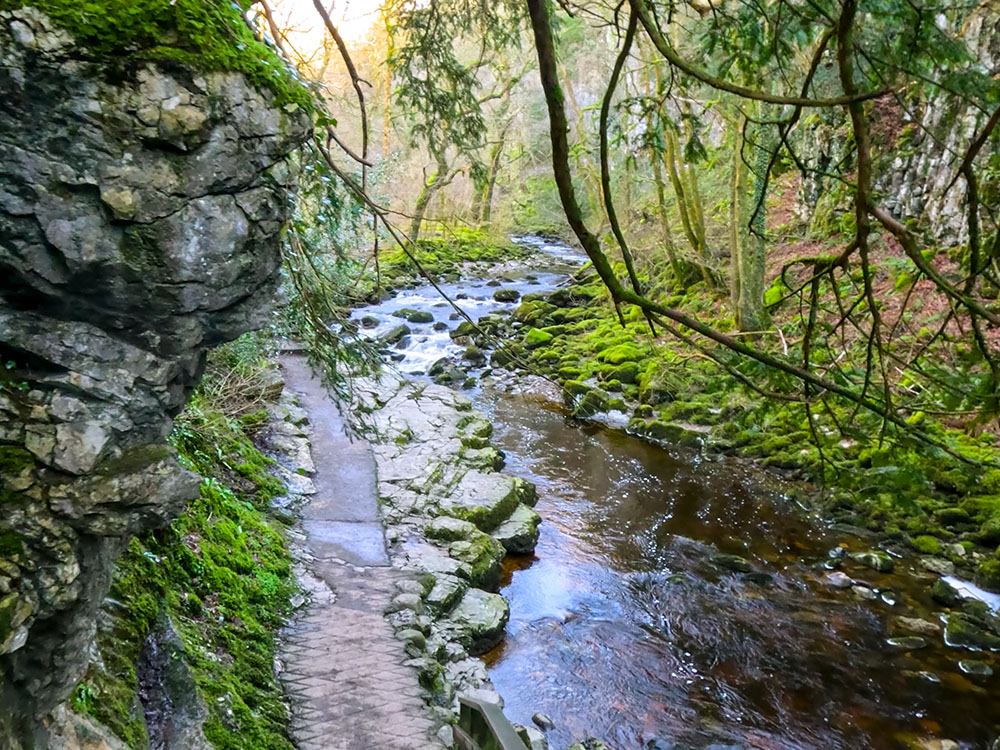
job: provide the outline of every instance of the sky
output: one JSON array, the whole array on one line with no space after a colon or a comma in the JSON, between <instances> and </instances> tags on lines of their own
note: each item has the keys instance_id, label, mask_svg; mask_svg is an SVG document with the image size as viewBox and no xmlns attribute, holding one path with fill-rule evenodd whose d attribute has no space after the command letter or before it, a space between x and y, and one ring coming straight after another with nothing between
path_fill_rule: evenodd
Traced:
<instances>
[{"instance_id":1,"label":"sky","mask_svg":"<svg viewBox=\"0 0 1000 750\"><path fill-rule=\"evenodd\" d=\"M293 44L299 49L313 49L318 46L324 31L322 22L311 0L275 0L272 4L279 26L291 26L295 31L288 35ZM378 21L378 10L382 0L332 0L324 0L331 17L345 41L349 43L362 40L374 23Z\"/></svg>"}]
</instances>

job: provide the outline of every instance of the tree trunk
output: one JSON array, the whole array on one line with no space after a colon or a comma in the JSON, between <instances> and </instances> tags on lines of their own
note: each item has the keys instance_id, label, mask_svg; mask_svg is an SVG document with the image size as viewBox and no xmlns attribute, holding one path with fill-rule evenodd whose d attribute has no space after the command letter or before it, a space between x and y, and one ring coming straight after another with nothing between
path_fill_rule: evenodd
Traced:
<instances>
[{"instance_id":1,"label":"tree trunk","mask_svg":"<svg viewBox=\"0 0 1000 750\"><path fill-rule=\"evenodd\" d=\"M762 127L757 131L754 164L754 184L750 209L753 213L741 251L739 303L737 309L737 325L741 331L761 331L769 327L770 321L764 307L764 281L766 258L766 171L769 165L770 153L763 145L767 135Z\"/></svg>"},{"instance_id":2,"label":"tree trunk","mask_svg":"<svg viewBox=\"0 0 1000 750\"><path fill-rule=\"evenodd\" d=\"M411 218L410 230L408 234L411 246L415 246L419 237L424 217L428 207L439 189L444 186L448 166L443 153L439 152L434 154L437 168L425 181L417 198Z\"/></svg>"},{"instance_id":3,"label":"tree trunk","mask_svg":"<svg viewBox=\"0 0 1000 750\"><path fill-rule=\"evenodd\" d=\"M729 218L730 270L730 296L732 309L738 326L740 319L740 293L742 272L741 255L746 233L744 227L746 219L745 203L747 192L747 175L742 153L744 144L743 131L746 121L745 115L740 115L735 121L735 130L733 140L733 160L730 195Z\"/></svg>"},{"instance_id":4,"label":"tree trunk","mask_svg":"<svg viewBox=\"0 0 1000 750\"><path fill-rule=\"evenodd\" d=\"M683 183L678 167L678 145L676 135L669 126L664 129L666 147L665 160L668 169L668 173L677 199L677 203L685 233L697 258L701 261L701 270L704 281L708 284L712 285L712 279L707 266L707 251L704 245L704 229L703 224L700 230L695 226L696 215L690 202L690 198Z\"/></svg>"},{"instance_id":5,"label":"tree trunk","mask_svg":"<svg viewBox=\"0 0 1000 750\"><path fill-rule=\"evenodd\" d=\"M496 182L498 178L501 157L504 146L506 133L501 136L501 139L494 147L491 157L491 162L489 175L484 193L482 199L480 215L480 226L488 227L491 221L492 205Z\"/></svg>"}]
</instances>

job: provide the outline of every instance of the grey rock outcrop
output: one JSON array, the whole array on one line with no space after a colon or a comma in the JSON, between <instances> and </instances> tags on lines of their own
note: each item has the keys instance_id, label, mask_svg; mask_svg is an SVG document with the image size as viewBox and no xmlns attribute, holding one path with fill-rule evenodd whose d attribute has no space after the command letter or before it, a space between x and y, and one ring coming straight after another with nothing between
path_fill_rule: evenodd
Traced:
<instances>
[{"instance_id":1,"label":"grey rock outcrop","mask_svg":"<svg viewBox=\"0 0 1000 750\"><path fill-rule=\"evenodd\" d=\"M196 492L199 478L181 468L163 440L202 372L206 350L263 324L278 277L281 227L286 217L293 173L285 157L308 136L309 118L285 111L238 73L201 73L176 64L137 63L113 76L34 8L0 13L0 324L0 592L0 746L17 748L21 742L46 747L42 720L68 696L86 666L98 606L106 592L115 559L133 533L169 522Z\"/></svg>"},{"instance_id":2,"label":"grey rock outcrop","mask_svg":"<svg viewBox=\"0 0 1000 750\"><path fill-rule=\"evenodd\" d=\"M967 189L964 178L953 180L963 155L988 121L989 111L968 98L936 88L920 98L908 99L904 110L890 94L873 104L873 127L890 141L877 155L873 186L881 205L900 220L915 220L927 236L944 247L968 242ZM829 179L823 175L835 165L852 160L847 114L840 110L820 110L810 125L797 134L797 152L813 170L800 180L795 211L800 220L808 222L834 208L821 199L829 192ZM943 13L936 18L945 33L964 43L971 58L985 78L995 80L1000 71L1000 5L993 1L981 3L968 12L962 25L954 28ZM994 137L982 150L976 163L983 166L996 149ZM980 184L980 195L988 195L989 187Z\"/></svg>"}]
</instances>

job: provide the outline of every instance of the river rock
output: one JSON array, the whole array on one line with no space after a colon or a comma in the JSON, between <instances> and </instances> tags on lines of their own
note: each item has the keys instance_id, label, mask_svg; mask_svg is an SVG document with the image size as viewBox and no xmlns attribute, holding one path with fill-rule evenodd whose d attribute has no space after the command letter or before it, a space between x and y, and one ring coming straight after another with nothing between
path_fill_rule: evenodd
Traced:
<instances>
[{"instance_id":1,"label":"river rock","mask_svg":"<svg viewBox=\"0 0 1000 750\"><path fill-rule=\"evenodd\" d=\"M907 651L922 649L928 646L928 642L925 638L918 636L903 636L890 638L886 641L888 645L896 649Z\"/></svg>"},{"instance_id":2,"label":"river rock","mask_svg":"<svg viewBox=\"0 0 1000 750\"><path fill-rule=\"evenodd\" d=\"M895 622L901 629L927 636L934 636L940 633L941 627L939 624L925 619L904 617L898 617Z\"/></svg>"},{"instance_id":3,"label":"river rock","mask_svg":"<svg viewBox=\"0 0 1000 750\"><path fill-rule=\"evenodd\" d=\"M877 595L875 591L867 586L859 585L854 585L851 589L854 594L859 600L870 601L877 599Z\"/></svg>"},{"instance_id":4,"label":"river rock","mask_svg":"<svg viewBox=\"0 0 1000 750\"><path fill-rule=\"evenodd\" d=\"M492 535L509 552L515 554L527 554L533 551L536 545L539 535L538 527L542 520L541 516L529 507L523 504L519 504L510 517L495 530Z\"/></svg>"},{"instance_id":5,"label":"river rock","mask_svg":"<svg viewBox=\"0 0 1000 750\"><path fill-rule=\"evenodd\" d=\"M993 675L993 668L983 661L968 659L958 661L958 666L961 672L965 674L984 677L988 677Z\"/></svg>"},{"instance_id":6,"label":"river rock","mask_svg":"<svg viewBox=\"0 0 1000 750\"><path fill-rule=\"evenodd\" d=\"M370 329L375 328L380 324L380 320L376 317L370 315L366 315L361 318L361 324L362 328L366 329Z\"/></svg>"},{"instance_id":7,"label":"river rock","mask_svg":"<svg viewBox=\"0 0 1000 750\"><path fill-rule=\"evenodd\" d=\"M524 480L504 474L489 473L473 470L466 473L448 497L442 498L440 505L443 512L460 519L469 521L486 532L494 529L511 516L522 499L531 495L530 486Z\"/></svg>"},{"instance_id":8,"label":"river rock","mask_svg":"<svg viewBox=\"0 0 1000 750\"><path fill-rule=\"evenodd\" d=\"M411 333L411 329L405 324L399 324L385 332L379 337L379 341L388 345L396 344L400 342Z\"/></svg>"},{"instance_id":9,"label":"river rock","mask_svg":"<svg viewBox=\"0 0 1000 750\"><path fill-rule=\"evenodd\" d=\"M516 302L520 297L520 292L515 289L499 289L493 293L493 299L496 301L506 303Z\"/></svg>"},{"instance_id":10,"label":"river rock","mask_svg":"<svg viewBox=\"0 0 1000 750\"><path fill-rule=\"evenodd\" d=\"M413 323L425 323L432 322L434 318L431 312L418 310L411 308L402 308L391 313L393 317L401 318Z\"/></svg>"},{"instance_id":11,"label":"river rock","mask_svg":"<svg viewBox=\"0 0 1000 750\"><path fill-rule=\"evenodd\" d=\"M826 574L824 578L827 584L835 588L842 589L851 587L854 582L851 577L840 571L835 571Z\"/></svg>"},{"instance_id":12,"label":"river rock","mask_svg":"<svg viewBox=\"0 0 1000 750\"><path fill-rule=\"evenodd\" d=\"M467 581L457 575L443 574L438 574L433 586L426 598L426 604L432 610L438 613L446 612L455 606L469 587Z\"/></svg>"},{"instance_id":13,"label":"river rock","mask_svg":"<svg viewBox=\"0 0 1000 750\"><path fill-rule=\"evenodd\" d=\"M501 563L505 555L505 551L502 544L485 533L475 528L475 534L467 539L453 542L448 547L449 555L470 567L469 581L475 586L489 590L495 590L499 584L501 568Z\"/></svg>"},{"instance_id":14,"label":"river rock","mask_svg":"<svg viewBox=\"0 0 1000 750\"><path fill-rule=\"evenodd\" d=\"M456 328L449 332L450 338L455 339L471 336L475 333L476 328L472 323L467 320L462 320Z\"/></svg>"},{"instance_id":15,"label":"river rock","mask_svg":"<svg viewBox=\"0 0 1000 750\"><path fill-rule=\"evenodd\" d=\"M753 568L749 561L744 558L737 555L718 553L712 555L711 559L712 563L721 568L728 571L740 573L751 573Z\"/></svg>"},{"instance_id":16,"label":"river rock","mask_svg":"<svg viewBox=\"0 0 1000 750\"><path fill-rule=\"evenodd\" d=\"M1000 650L1000 638L985 631L972 622L965 615L949 614L945 622L945 631L944 636L946 644L953 647L968 648L984 650Z\"/></svg>"},{"instance_id":17,"label":"river rock","mask_svg":"<svg viewBox=\"0 0 1000 750\"><path fill-rule=\"evenodd\" d=\"M886 552L879 550L871 550L866 552L856 553L849 556L856 562L879 572L889 573L893 572L895 565L893 558L889 556Z\"/></svg>"},{"instance_id":18,"label":"river rock","mask_svg":"<svg viewBox=\"0 0 1000 750\"><path fill-rule=\"evenodd\" d=\"M526 333L522 341L523 346L528 350L532 350L540 347L551 341L553 337L552 334L537 328L530 328Z\"/></svg>"},{"instance_id":19,"label":"river rock","mask_svg":"<svg viewBox=\"0 0 1000 750\"><path fill-rule=\"evenodd\" d=\"M451 639L461 643L473 657L482 654L491 649L502 639L509 616L509 606L502 596L471 587L465 593L458 604L441 623L441 630Z\"/></svg>"},{"instance_id":20,"label":"river rock","mask_svg":"<svg viewBox=\"0 0 1000 750\"><path fill-rule=\"evenodd\" d=\"M475 346L470 346L465 351L462 356L463 359L468 362L474 367L480 367L486 364L487 358L486 354L482 350Z\"/></svg>"},{"instance_id":21,"label":"river rock","mask_svg":"<svg viewBox=\"0 0 1000 750\"><path fill-rule=\"evenodd\" d=\"M931 589L931 597L936 601L948 607L953 607L957 605L961 602L962 598L957 589L952 586L942 579L936 581Z\"/></svg>"},{"instance_id":22,"label":"river rock","mask_svg":"<svg viewBox=\"0 0 1000 750\"><path fill-rule=\"evenodd\" d=\"M955 565L951 561L937 557L924 557L920 559L920 564L924 569L942 576L955 574Z\"/></svg>"},{"instance_id":23,"label":"river rock","mask_svg":"<svg viewBox=\"0 0 1000 750\"><path fill-rule=\"evenodd\" d=\"M555 723L549 716L540 712L534 714L532 717L532 722L542 730L549 731L555 729Z\"/></svg>"},{"instance_id":24,"label":"river rock","mask_svg":"<svg viewBox=\"0 0 1000 750\"><path fill-rule=\"evenodd\" d=\"M477 533L481 533L477 527L471 522L450 516L438 516L424 527L424 533L429 538L447 541L467 540Z\"/></svg>"}]
</instances>

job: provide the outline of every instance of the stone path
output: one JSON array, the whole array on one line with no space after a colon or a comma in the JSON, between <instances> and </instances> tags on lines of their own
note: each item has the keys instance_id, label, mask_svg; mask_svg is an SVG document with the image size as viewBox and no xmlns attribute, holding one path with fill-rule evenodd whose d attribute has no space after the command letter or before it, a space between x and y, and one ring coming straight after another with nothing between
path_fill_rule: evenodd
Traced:
<instances>
[{"instance_id":1,"label":"stone path","mask_svg":"<svg viewBox=\"0 0 1000 750\"><path fill-rule=\"evenodd\" d=\"M286 382L309 415L316 491L302 512L300 562L304 564L303 583L311 594L309 603L287 629L281 655L285 666L282 677L292 705L291 737L299 750L444 750L444 746L434 738L435 723L424 702L416 670L406 664L408 657L383 614L406 574L390 567L378 508L375 464L369 445L346 437L340 416L303 359L291 356L283 360Z\"/></svg>"}]
</instances>

